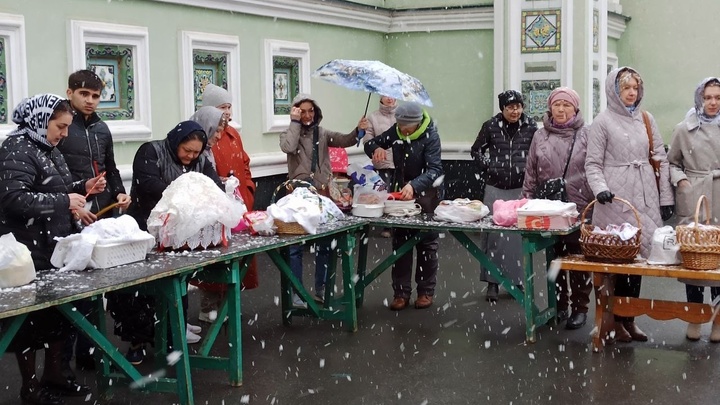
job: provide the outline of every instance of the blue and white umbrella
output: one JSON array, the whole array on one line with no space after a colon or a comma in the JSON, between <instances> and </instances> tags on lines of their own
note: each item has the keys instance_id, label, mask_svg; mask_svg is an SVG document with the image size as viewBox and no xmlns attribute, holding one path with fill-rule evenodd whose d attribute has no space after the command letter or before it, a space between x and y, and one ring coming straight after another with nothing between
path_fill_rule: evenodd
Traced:
<instances>
[{"instance_id":1,"label":"blue and white umbrella","mask_svg":"<svg viewBox=\"0 0 720 405\"><path fill-rule=\"evenodd\" d=\"M418 103L429 107L433 105L427 92L422 84L418 79L378 61L336 59L325 64L313 72L312 76L354 90L361 90L386 96L401 100Z\"/></svg>"},{"instance_id":2,"label":"blue and white umbrella","mask_svg":"<svg viewBox=\"0 0 720 405\"><path fill-rule=\"evenodd\" d=\"M429 107L433 105L426 90L420 81L414 77L402 72L379 61L361 60L348 60L336 59L329 62L314 71L312 76L350 89L369 92L364 115L366 117L371 95L375 93L405 101L418 103ZM358 145L365 134L365 130L360 130L358 134Z\"/></svg>"}]
</instances>

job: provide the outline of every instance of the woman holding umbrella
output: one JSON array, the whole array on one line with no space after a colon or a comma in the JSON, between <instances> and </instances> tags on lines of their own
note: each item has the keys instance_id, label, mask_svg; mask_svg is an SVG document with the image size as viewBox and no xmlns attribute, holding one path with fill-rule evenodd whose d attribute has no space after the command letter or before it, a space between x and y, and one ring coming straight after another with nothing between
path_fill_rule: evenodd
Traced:
<instances>
[{"instance_id":1,"label":"woman holding umbrella","mask_svg":"<svg viewBox=\"0 0 720 405\"><path fill-rule=\"evenodd\" d=\"M361 118L357 126L349 133L345 134L328 130L319 125L323 117L322 111L317 103L310 95L301 93L294 98L290 113L291 122L287 130L280 134L280 149L287 154L288 170L288 178L306 181L315 186L319 193L328 195L332 171L328 147L348 147L356 144L359 130L365 130L369 124L366 118ZM318 302L324 302L324 295L327 269L330 258L330 248L328 243L321 243L316 249L315 298ZM290 266L295 277L302 283L303 264L303 245L290 246ZM293 305L304 308L305 304L297 294L293 294Z\"/></svg>"}]
</instances>

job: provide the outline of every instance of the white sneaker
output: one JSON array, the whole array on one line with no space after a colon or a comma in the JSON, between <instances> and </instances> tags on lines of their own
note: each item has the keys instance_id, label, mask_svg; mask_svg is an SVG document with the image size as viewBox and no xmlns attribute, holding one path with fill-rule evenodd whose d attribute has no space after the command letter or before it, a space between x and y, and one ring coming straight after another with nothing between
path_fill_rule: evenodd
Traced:
<instances>
[{"instance_id":1,"label":"white sneaker","mask_svg":"<svg viewBox=\"0 0 720 405\"><path fill-rule=\"evenodd\" d=\"M202 327L195 325L189 324L188 322L187 327L187 331L191 332L195 334L198 334L202 332Z\"/></svg>"},{"instance_id":2,"label":"white sneaker","mask_svg":"<svg viewBox=\"0 0 720 405\"><path fill-rule=\"evenodd\" d=\"M198 335L192 332L188 329L186 329L186 339L188 344L192 344L197 343L201 340L201 336Z\"/></svg>"},{"instance_id":3,"label":"white sneaker","mask_svg":"<svg viewBox=\"0 0 720 405\"><path fill-rule=\"evenodd\" d=\"M212 310L208 312L206 312L200 311L198 318L199 321L209 323L213 323L217 318L217 310Z\"/></svg>"},{"instance_id":4,"label":"white sneaker","mask_svg":"<svg viewBox=\"0 0 720 405\"><path fill-rule=\"evenodd\" d=\"M293 307L298 308L306 309L308 304L304 302L301 298L301 297L294 293L293 292L292 299Z\"/></svg>"}]
</instances>

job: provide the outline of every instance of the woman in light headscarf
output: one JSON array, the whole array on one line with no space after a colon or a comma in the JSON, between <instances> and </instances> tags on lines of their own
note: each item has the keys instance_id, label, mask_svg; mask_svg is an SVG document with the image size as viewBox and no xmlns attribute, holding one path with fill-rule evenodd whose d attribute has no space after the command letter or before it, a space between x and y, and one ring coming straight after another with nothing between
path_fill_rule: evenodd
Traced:
<instances>
[{"instance_id":1,"label":"woman in light headscarf","mask_svg":"<svg viewBox=\"0 0 720 405\"><path fill-rule=\"evenodd\" d=\"M200 124L208 135L208 141L205 154L213 165L213 167L217 172L217 165L213 148L221 137L227 126L227 121L223 110L212 106L206 106L198 109L189 119ZM214 322L217 317L217 312L227 289L225 285L220 283L206 282L200 282L193 280L191 284L196 285L201 292L200 312L198 318L202 322ZM252 206L247 209L252 211ZM220 177L224 181L226 177ZM209 315L214 312L214 316Z\"/></svg>"},{"instance_id":2,"label":"woman in light headscarf","mask_svg":"<svg viewBox=\"0 0 720 405\"><path fill-rule=\"evenodd\" d=\"M676 187L676 204L678 220L681 225L694 221L695 206L700 196L704 194L711 209L710 222L716 225L720 222L720 79L713 77L707 77L697 87L694 94L694 107L689 110L684 120L677 125L673 133L668 156L671 183ZM717 283L688 280L686 284L687 302L702 303L705 286L711 286L711 298L714 303L720 295L720 287ZM694 341L699 340L701 332L701 324L689 323L686 335L687 339ZM720 343L720 326L713 323L710 342ZM706 220L703 210L699 217L700 221Z\"/></svg>"},{"instance_id":3,"label":"woman in light headscarf","mask_svg":"<svg viewBox=\"0 0 720 405\"><path fill-rule=\"evenodd\" d=\"M100 177L74 182L62 154L56 147L60 140L66 137L74 114L69 102L59 96L51 94L41 94L22 101L13 112L13 122L19 125L17 129L10 133L0 148L0 234L13 233L18 242L25 244L30 251L35 268L41 270L52 268L50 258L56 243L54 238L67 236L75 231L73 213L86 205L83 195L91 191L102 192L105 187L105 179ZM90 391L90 387L79 384L63 375L62 364L63 345L69 331L69 323L53 307L30 313L11 343L8 350L15 352L22 380L20 395L23 402L33 404L63 404L62 396L86 396ZM45 364L41 382L36 376L36 350L45 349Z\"/></svg>"},{"instance_id":4,"label":"woman in light headscarf","mask_svg":"<svg viewBox=\"0 0 720 405\"><path fill-rule=\"evenodd\" d=\"M588 181L599 204L595 204L592 220L594 225L604 229L609 224L636 223L633 211L626 205L619 202L613 203L613 199L616 195L630 202L638 211L642 228L640 251L642 257L648 258L652 237L655 229L672 216L674 208L674 196L669 180L668 162L661 135L652 115L647 113L650 128L646 127L640 106L644 93L643 81L638 72L631 67L623 67L609 72L606 82L607 109L598 115L590 128L585 168ZM615 337L604 337L607 345L614 342L648 341L647 335L641 331L634 321L634 317L615 316ZM621 297L639 297L641 285L641 275L617 275L614 295ZM658 178L648 159L660 161L660 172ZM653 143L650 147L648 132L652 135Z\"/></svg>"},{"instance_id":5,"label":"woman in light headscarf","mask_svg":"<svg viewBox=\"0 0 720 405\"><path fill-rule=\"evenodd\" d=\"M206 106L198 109L189 119L201 125L207 135L208 138L204 154L212 164L214 169L216 167L215 158L212 149L220 138L227 124L227 121L223 112L223 111L215 107Z\"/></svg>"}]
</instances>

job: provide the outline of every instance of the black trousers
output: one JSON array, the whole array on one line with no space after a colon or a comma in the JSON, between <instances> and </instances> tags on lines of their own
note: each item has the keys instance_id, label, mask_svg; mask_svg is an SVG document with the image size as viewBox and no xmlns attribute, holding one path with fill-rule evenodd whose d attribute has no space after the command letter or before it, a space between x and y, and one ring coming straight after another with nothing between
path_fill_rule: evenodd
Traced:
<instances>
[{"instance_id":1,"label":"black trousers","mask_svg":"<svg viewBox=\"0 0 720 405\"><path fill-rule=\"evenodd\" d=\"M417 294L433 296L435 290L437 274L439 264L438 255L439 237L438 233L430 233L423 238L415 247L417 254L417 259L415 275L415 281L417 285ZM412 292L412 276L413 252L409 251L397 260L393 266L392 271L392 285L394 292L394 296L409 299ZM393 249L397 250L407 241L421 231L410 229L395 228L393 236Z\"/></svg>"},{"instance_id":2,"label":"black trousers","mask_svg":"<svg viewBox=\"0 0 720 405\"><path fill-rule=\"evenodd\" d=\"M625 297L631 297L638 298L640 294L642 276L636 275L630 275L620 274L616 276L614 292L614 296ZM627 317L615 316L615 322L630 322L634 321L634 317Z\"/></svg>"}]
</instances>

